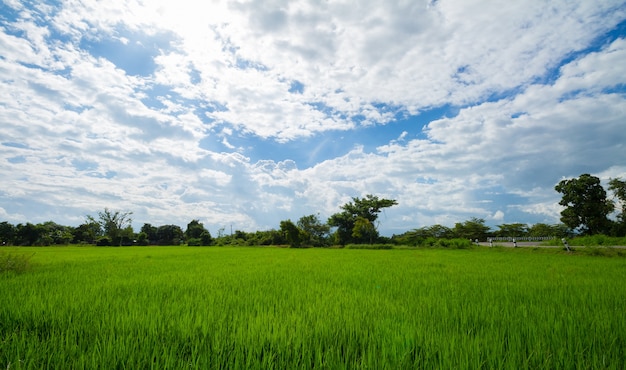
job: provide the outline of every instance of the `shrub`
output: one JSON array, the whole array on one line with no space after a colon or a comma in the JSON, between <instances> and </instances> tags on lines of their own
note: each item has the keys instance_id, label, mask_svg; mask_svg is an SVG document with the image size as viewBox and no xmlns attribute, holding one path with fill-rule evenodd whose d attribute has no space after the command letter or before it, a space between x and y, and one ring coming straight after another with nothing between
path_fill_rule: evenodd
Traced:
<instances>
[{"instance_id":1,"label":"shrub","mask_svg":"<svg viewBox=\"0 0 626 370\"><path fill-rule=\"evenodd\" d=\"M149 244L149 242L147 233L143 232L140 232L137 237L137 245L144 246L150 245Z\"/></svg>"},{"instance_id":2,"label":"shrub","mask_svg":"<svg viewBox=\"0 0 626 370\"><path fill-rule=\"evenodd\" d=\"M202 246L203 244L202 239L198 238L189 238L187 242L187 245L190 246Z\"/></svg>"},{"instance_id":3,"label":"shrub","mask_svg":"<svg viewBox=\"0 0 626 370\"><path fill-rule=\"evenodd\" d=\"M13 254L2 251L0 251L0 273L14 272L15 273L21 273L25 272L31 268L30 260L34 254L33 255Z\"/></svg>"},{"instance_id":4,"label":"shrub","mask_svg":"<svg viewBox=\"0 0 626 370\"><path fill-rule=\"evenodd\" d=\"M426 247L430 248L440 246L439 243L439 239L434 237L429 237L422 241L422 243L418 246L425 247Z\"/></svg>"},{"instance_id":5,"label":"shrub","mask_svg":"<svg viewBox=\"0 0 626 370\"><path fill-rule=\"evenodd\" d=\"M468 249L473 247L473 243L470 240L466 239L450 239L449 242L448 248L457 249Z\"/></svg>"},{"instance_id":6,"label":"shrub","mask_svg":"<svg viewBox=\"0 0 626 370\"><path fill-rule=\"evenodd\" d=\"M103 236L98 239L96 243L97 246L110 246L111 244L111 240L109 237L105 236Z\"/></svg>"},{"instance_id":7,"label":"shrub","mask_svg":"<svg viewBox=\"0 0 626 370\"><path fill-rule=\"evenodd\" d=\"M348 244L344 247L347 249L392 249L393 246L390 244Z\"/></svg>"},{"instance_id":8,"label":"shrub","mask_svg":"<svg viewBox=\"0 0 626 370\"><path fill-rule=\"evenodd\" d=\"M442 238L428 237L422 241L418 246L420 247L433 248L463 249L472 248L473 244L469 239L450 239Z\"/></svg>"}]
</instances>

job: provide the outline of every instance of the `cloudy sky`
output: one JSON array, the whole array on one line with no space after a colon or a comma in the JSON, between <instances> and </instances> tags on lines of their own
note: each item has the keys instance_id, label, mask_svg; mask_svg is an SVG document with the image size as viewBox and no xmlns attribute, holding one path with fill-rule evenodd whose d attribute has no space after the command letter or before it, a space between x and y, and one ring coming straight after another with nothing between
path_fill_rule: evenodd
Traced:
<instances>
[{"instance_id":1,"label":"cloudy sky","mask_svg":"<svg viewBox=\"0 0 626 370\"><path fill-rule=\"evenodd\" d=\"M604 179L626 176L626 2L616 0L476 1L465 0L353 1L318 0L314 1L78 0L0 0L0 220L13 223L53 221L74 227L104 208L132 211L136 231L145 223L181 225L198 218L215 235L220 227L251 231L278 228L280 221L317 213L323 221L353 197L371 194L399 201L380 215L380 233L388 235L435 224L450 226L473 217L484 218L488 224L559 222L559 196L553 188L562 179L590 173Z\"/></svg>"}]
</instances>

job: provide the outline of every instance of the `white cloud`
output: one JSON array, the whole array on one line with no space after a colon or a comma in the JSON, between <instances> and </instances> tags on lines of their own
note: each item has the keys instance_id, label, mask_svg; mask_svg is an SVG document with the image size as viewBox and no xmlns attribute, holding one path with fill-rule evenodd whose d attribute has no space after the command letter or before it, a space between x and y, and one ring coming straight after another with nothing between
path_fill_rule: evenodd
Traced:
<instances>
[{"instance_id":1,"label":"white cloud","mask_svg":"<svg viewBox=\"0 0 626 370\"><path fill-rule=\"evenodd\" d=\"M626 18L624 4L607 1L497 3L471 2L425 2L395 3L371 1L347 2L208 2L182 1L89 1L33 6L10 1L4 3L21 11L16 23L3 19L0 28L0 145L0 174L4 179L0 191L0 216L13 219L62 216L78 222L84 213L110 206L135 210L137 221L184 224L194 217L217 227L232 224L237 228L277 227L279 220L317 212L326 218L352 197L370 193L399 200L400 205L385 212L384 229L400 231L433 223L452 224L472 215L496 221L524 218L556 221L558 215L553 188L558 179L587 172L626 177L620 158L626 138L623 128L626 43L622 37L594 52L583 52L595 39ZM338 158L324 152L325 144L301 148L303 158L324 158L306 169L281 150L281 144L335 131L356 136L355 127L370 133L401 116L447 105L458 107L458 115L432 120L423 131L408 124L385 143L379 137L377 150L351 144ZM139 45L148 34L163 43L148 46L155 63L139 76L131 75L111 60L84 45L114 39L126 48ZM259 153L260 159L251 159L249 150L260 137L275 145L275 153ZM574 59L558 69L564 58Z\"/></svg>"},{"instance_id":2,"label":"white cloud","mask_svg":"<svg viewBox=\"0 0 626 370\"><path fill-rule=\"evenodd\" d=\"M493 214L492 219L498 222L502 222L504 219L505 213L499 210Z\"/></svg>"},{"instance_id":3,"label":"white cloud","mask_svg":"<svg viewBox=\"0 0 626 370\"><path fill-rule=\"evenodd\" d=\"M57 14L55 26L63 32L96 36L93 30L113 35L119 27L174 32L180 39L175 50L163 53L156 61L159 66L157 81L174 86L178 92L189 98L222 102L228 109L210 114L212 119L229 123L262 137L275 137L282 141L305 137L321 131L352 129L352 116L366 116L362 124L382 124L393 120L393 115L372 107L371 102L393 103L415 113L422 109L443 104L470 104L488 95L516 88L542 77L567 54L585 47L591 40L624 17L624 8L610 1L595 3L593 7L585 3L564 2L545 4L537 2L501 5L470 2L426 2L400 3L368 2L323 4L306 2L267 3L258 1L225 3L216 1L199 6L196 2L183 1L175 3L155 2L141 5L135 2L89 2L77 7L68 2ZM298 80L306 86L302 94L289 94L290 80ZM198 72L201 80L193 84L190 79L191 67ZM323 103L330 111L313 110L311 103Z\"/></svg>"}]
</instances>

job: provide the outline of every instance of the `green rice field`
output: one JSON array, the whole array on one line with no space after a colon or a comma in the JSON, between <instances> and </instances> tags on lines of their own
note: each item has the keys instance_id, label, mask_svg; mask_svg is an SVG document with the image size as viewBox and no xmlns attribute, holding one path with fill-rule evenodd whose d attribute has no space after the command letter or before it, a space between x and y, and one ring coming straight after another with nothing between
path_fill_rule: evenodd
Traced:
<instances>
[{"instance_id":1,"label":"green rice field","mask_svg":"<svg viewBox=\"0 0 626 370\"><path fill-rule=\"evenodd\" d=\"M495 248L478 248L466 250L422 249L377 250L193 247L138 247L106 248L88 247L2 248L6 253L31 254L32 269L20 274L0 273L0 368L18 369L386 369L626 369L626 258L568 254L560 251Z\"/></svg>"}]
</instances>

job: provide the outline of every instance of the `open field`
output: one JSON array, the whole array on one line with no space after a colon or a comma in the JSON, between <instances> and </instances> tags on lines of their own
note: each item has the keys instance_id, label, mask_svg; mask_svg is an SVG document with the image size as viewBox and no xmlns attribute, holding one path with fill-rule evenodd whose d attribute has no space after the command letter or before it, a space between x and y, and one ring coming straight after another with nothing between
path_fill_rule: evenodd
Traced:
<instances>
[{"instance_id":1,"label":"open field","mask_svg":"<svg viewBox=\"0 0 626 370\"><path fill-rule=\"evenodd\" d=\"M54 247L50 248L2 248L7 252L32 254L33 269L23 274L0 274L0 367L13 369L28 368L223 368L376 368L485 368L489 369L600 368L622 369L626 367L625 259L566 254L553 249L505 248L458 250L427 249L379 250L251 248L132 247L128 248Z\"/></svg>"}]
</instances>

